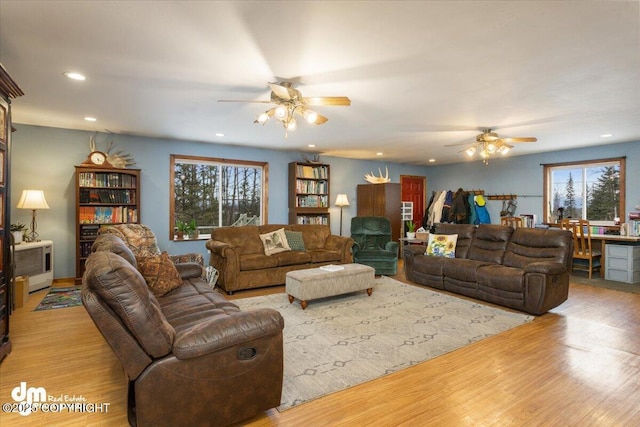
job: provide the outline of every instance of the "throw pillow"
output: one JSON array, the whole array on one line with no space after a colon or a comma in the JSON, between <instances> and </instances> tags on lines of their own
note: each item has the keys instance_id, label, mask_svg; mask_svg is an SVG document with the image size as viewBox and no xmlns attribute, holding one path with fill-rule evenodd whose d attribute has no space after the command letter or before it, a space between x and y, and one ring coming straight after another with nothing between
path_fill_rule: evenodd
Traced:
<instances>
[{"instance_id":1,"label":"throw pillow","mask_svg":"<svg viewBox=\"0 0 640 427\"><path fill-rule=\"evenodd\" d=\"M425 254L429 256L437 256L451 258L455 258L455 252L458 235L456 234L451 235L447 235L429 234L429 238L427 248Z\"/></svg>"},{"instance_id":2,"label":"throw pillow","mask_svg":"<svg viewBox=\"0 0 640 427\"><path fill-rule=\"evenodd\" d=\"M289 230L285 230L286 239L292 251L302 251L302 252L306 251L302 234L302 232L291 231Z\"/></svg>"},{"instance_id":3,"label":"throw pillow","mask_svg":"<svg viewBox=\"0 0 640 427\"><path fill-rule=\"evenodd\" d=\"M264 246L264 251L266 255L270 255L286 251L292 250L288 244L284 228L282 228L275 231L269 233L259 234Z\"/></svg>"},{"instance_id":4,"label":"throw pillow","mask_svg":"<svg viewBox=\"0 0 640 427\"><path fill-rule=\"evenodd\" d=\"M146 256L137 258L138 270L144 278L152 292L155 296L160 297L177 288L182 285L182 280L179 273L174 264L166 251L158 255Z\"/></svg>"}]
</instances>

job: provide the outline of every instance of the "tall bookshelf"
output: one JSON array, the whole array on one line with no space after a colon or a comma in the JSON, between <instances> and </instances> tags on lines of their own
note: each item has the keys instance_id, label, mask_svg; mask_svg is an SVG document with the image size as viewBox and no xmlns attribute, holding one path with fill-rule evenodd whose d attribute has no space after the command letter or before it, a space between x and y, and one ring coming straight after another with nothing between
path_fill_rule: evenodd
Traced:
<instances>
[{"instance_id":1,"label":"tall bookshelf","mask_svg":"<svg viewBox=\"0 0 640 427\"><path fill-rule=\"evenodd\" d=\"M76 166L75 176L76 200L76 281L81 280L85 269L85 262L91 251L91 247L97 236L99 228L104 225L108 225L140 222L140 169L124 169L93 166Z\"/></svg>"},{"instance_id":2,"label":"tall bookshelf","mask_svg":"<svg viewBox=\"0 0 640 427\"><path fill-rule=\"evenodd\" d=\"M290 162L289 165L289 224L317 224L330 225L330 220L329 210L330 202L330 166L325 164Z\"/></svg>"}]
</instances>

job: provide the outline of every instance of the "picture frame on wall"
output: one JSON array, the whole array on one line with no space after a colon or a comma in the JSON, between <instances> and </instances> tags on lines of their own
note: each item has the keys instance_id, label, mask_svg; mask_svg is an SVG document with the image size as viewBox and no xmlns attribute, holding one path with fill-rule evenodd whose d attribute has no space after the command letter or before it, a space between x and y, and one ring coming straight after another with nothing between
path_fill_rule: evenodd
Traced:
<instances>
[{"instance_id":1,"label":"picture frame on wall","mask_svg":"<svg viewBox=\"0 0 640 427\"><path fill-rule=\"evenodd\" d=\"M8 130L7 121L7 110L5 106L1 104L0 105L0 141L1 143L6 144L7 140L7 134Z\"/></svg>"}]
</instances>

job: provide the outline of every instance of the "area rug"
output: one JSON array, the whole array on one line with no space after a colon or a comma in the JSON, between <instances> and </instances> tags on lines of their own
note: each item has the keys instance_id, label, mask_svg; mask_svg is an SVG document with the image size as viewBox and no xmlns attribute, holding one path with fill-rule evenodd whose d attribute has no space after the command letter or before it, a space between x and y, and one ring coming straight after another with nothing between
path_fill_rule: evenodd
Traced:
<instances>
[{"instance_id":1,"label":"area rug","mask_svg":"<svg viewBox=\"0 0 640 427\"><path fill-rule=\"evenodd\" d=\"M532 316L507 311L415 286L408 285L387 277L376 279L373 294L368 297L365 291L311 301L306 309L302 311L299 300L291 304L284 293L234 300L243 310L266 307L278 310L284 318L284 382L281 404L277 409L282 411L331 393L348 388L409 367L518 326L532 320Z\"/></svg>"},{"instance_id":2,"label":"area rug","mask_svg":"<svg viewBox=\"0 0 640 427\"><path fill-rule=\"evenodd\" d=\"M71 287L61 288L52 287L47 294L36 308L35 311L47 310L77 306L82 304L79 287Z\"/></svg>"}]
</instances>

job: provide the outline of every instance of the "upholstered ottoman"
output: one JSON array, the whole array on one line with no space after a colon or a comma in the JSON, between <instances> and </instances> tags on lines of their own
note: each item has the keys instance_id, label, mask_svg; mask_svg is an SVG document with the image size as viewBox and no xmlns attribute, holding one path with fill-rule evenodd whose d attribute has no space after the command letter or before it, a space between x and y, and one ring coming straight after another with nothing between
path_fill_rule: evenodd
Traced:
<instances>
[{"instance_id":1,"label":"upholstered ottoman","mask_svg":"<svg viewBox=\"0 0 640 427\"><path fill-rule=\"evenodd\" d=\"M358 264L342 264L340 265L291 271L286 274L286 290L291 304L296 298L300 300L302 309L306 308L309 300L365 290L370 297L373 289L375 277L375 269L369 266Z\"/></svg>"}]
</instances>

